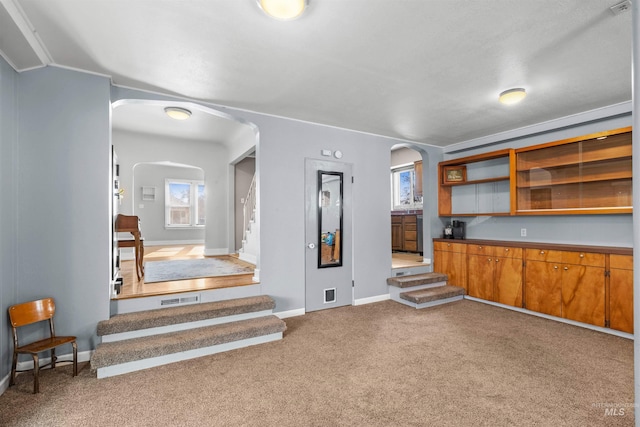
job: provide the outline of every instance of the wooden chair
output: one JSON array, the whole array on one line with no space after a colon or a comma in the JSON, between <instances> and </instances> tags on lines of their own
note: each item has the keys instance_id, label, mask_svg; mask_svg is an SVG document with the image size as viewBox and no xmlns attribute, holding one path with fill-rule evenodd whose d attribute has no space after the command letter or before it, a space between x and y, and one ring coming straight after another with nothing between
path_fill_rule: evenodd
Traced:
<instances>
[{"instance_id":1,"label":"wooden chair","mask_svg":"<svg viewBox=\"0 0 640 427\"><path fill-rule=\"evenodd\" d=\"M73 376L77 376L77 348L76 337L72 336L55 336L53 317L55 313L55 304L53 298L46 298L40 300L27 302L11 306L8 310L12 328L14 345L10 386L15 384L16 371L18 354L28 354L32 356L34 366L33 370L34 380L34 394L39 392L39 361L38 354L47 351L51 351L51 363L42 366L51 365L51 369L55 369L56 359L55 348L64 344L71 343L73 350ZM49 321L50 336L44 339L20 346L18 342L18 328L45 320Z\"/></svg>"}]
</instances>

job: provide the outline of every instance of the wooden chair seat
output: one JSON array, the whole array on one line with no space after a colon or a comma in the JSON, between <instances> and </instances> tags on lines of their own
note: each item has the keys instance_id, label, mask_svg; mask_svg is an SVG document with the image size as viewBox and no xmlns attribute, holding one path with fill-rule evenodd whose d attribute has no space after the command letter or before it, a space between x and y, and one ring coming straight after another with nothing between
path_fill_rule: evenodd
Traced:
<instances>
[{"instance_id":1,"label":"wooden chair seat","mask_svg":"<svg viewBox=\"0 0 640 427\"><path fill-rule=\"evenodd\" d=\"M75 342L76 338L72 336L58 336L44 339L22 346L17 349L17 352L21 354L27 354L40 353L62 345L67 343L71 343Z\"/></svg>"},{"instance_id":2,"label":"wooden chair seat","mask_svg":"<svg viewBox=\"0 0 640 427\"><path fill-rule=\"evenodd\" d=\"M13 356L10 382L10 386L15 384L17 369L17 360L19 354L30 354L33 360L34 390L34 394L39 392L39 373L40 367L38 354L50 350L51 357L51 361L48 365L55 369L57 357L56 358L55 349L60 346L71 343L73 351L73 376L77 376L77 348L76 337L72 336L56 336L53 319L55 312L55 304L53 298L46 298L44 299L27 302L10 306L8 310L13 334ZM49 337L25 344L19 346L18 333L18 328L39 322L48 320L49 326Z\"/></svg>"}]
</instances>

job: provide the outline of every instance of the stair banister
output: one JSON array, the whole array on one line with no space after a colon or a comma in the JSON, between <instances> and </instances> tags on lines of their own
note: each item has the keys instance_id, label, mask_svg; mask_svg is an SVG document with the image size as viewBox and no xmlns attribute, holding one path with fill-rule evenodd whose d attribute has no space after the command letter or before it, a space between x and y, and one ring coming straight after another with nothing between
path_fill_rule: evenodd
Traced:
<instances>
[{"instance_id":1,"label":"stair banister","mask_svg":"<svg viewBox=\"0 0 640 427\"><path fill-rule=\"evenodd\" d=\"M243 208L243 213L244 219L242 240L246 240L246 236L249 226L250 222L255 219L256 197L256 175L254 174L253 178L248 191Z\"/></svg>"}]
</instances>

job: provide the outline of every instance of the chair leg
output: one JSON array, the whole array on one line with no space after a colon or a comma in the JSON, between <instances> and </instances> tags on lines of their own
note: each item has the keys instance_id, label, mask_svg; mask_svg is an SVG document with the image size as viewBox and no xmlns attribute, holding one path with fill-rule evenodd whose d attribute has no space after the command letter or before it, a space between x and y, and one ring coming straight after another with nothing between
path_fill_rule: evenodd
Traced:
<instances>
[{"instance_id":1,"label":"chair leg","mask_svg":"<svg viewBox=\"0 0 640 427\"><path fill-rule=\"evenodd\" d=\"M32 393L36 394L39 393L39 359L37 354L33 354L33 359L34 367L33 371L34 379L34 392Z\"/></svg>"},{"instance_id":2,"label":"chair leg","mask_svg":"<svg viewBox=\"0 0 640 427\"><path fill-rule=\"evenodd\" d=\"M74 340L74 342L72 342L73 352L73 375L74 377L77 376L77 344Z\"/></svg>"},{"instance_id":3,"label":"chair leg","mask_svg":"<svg viewBox=\"0 0 640 427\"><path fill-rule=\"evenodd\" d=\"M17 353L15 352L14 351L13 356L12 365L10 382L10 386L15 384L16 375L17 363Z\"/></svg>"}]
</instances>

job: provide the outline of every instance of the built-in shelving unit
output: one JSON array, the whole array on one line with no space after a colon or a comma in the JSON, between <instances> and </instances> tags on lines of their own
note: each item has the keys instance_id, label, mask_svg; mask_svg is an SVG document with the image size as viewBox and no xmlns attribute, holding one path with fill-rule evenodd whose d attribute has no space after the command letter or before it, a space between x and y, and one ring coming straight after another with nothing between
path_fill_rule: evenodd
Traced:
<instances>
[{"instance_id":1,"label":"built-in shelving unit","mask_svg":"<svg viewBox=\"0 0 640 427\"><path fill-rule=\"evenodd\" d=\"M493 216L510 215L511 209L511 165L514 161L514 150L508 149L442 162L439 165L439 216L472 216L489 215ZM458 181L447 181L447 171L464 168L465 173L459 176L465 179Z\"/></svg>"},{"instance_id":2,"label":"built-in shelving unit","mask_svg":"<svg viewBox=\"0 0 640 427\"><path fill-rule=\"evenodd\" d=\"M601 133L589 135L583 138L559 141L539 146L516 150L516 183L517 191L516 214L619 213L630 213L632 209L632 163L631 128L625 128Z\"/></svg>"},{"instance_id":3,"label":"built-in shelving unit","mask_svg":"<svg viewBox=\"0 0 640 427\"><path fill-rule=\"evenodd\" d=\"M631 128L627 127L519 149L506 149L439 163L439 216L447 216L594 214L632 213L632 163Z\"/></svg>"}]
</instances>

